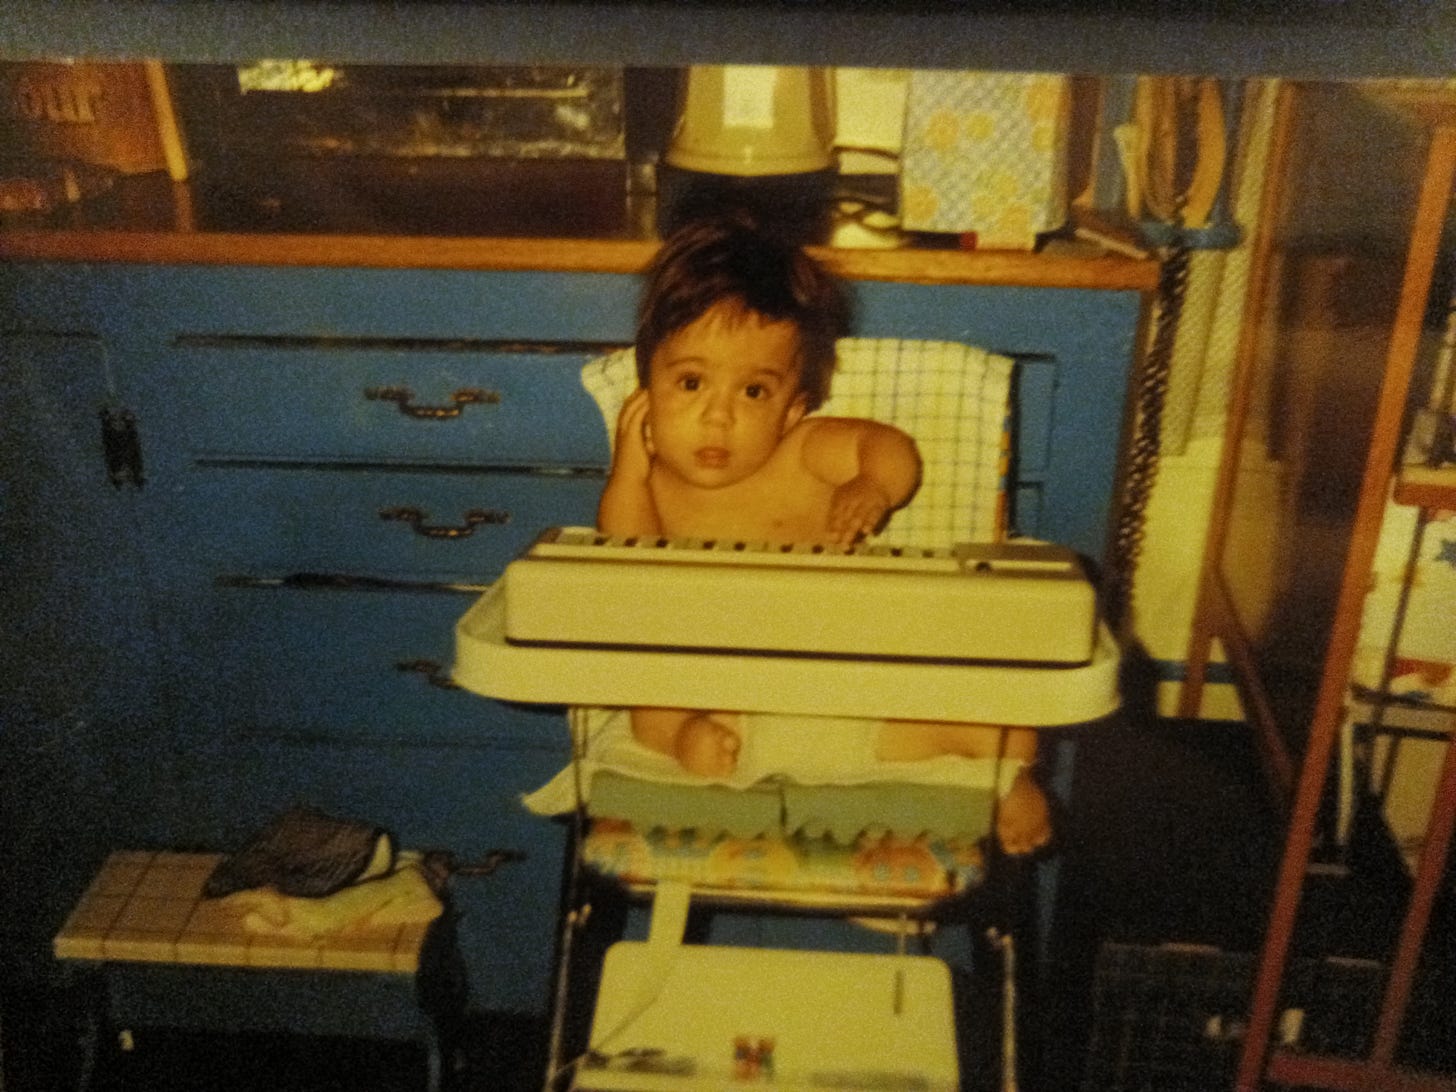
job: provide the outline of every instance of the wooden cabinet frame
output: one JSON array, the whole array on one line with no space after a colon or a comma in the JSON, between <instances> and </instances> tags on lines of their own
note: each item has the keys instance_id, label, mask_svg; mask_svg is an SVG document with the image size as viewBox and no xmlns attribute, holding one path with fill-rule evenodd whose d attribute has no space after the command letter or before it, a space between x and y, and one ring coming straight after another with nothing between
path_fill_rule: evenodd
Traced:
<instances>
[{"instance_id":1,"label":"wooden cabinet frame","mask_svg":"<svg viewBox=\"0 0 1456 1092\"><path fill-rule=\"evenodd\" d=\"M1302 744L1290 745L1289 725L1279 723L1252 632L1241 616L1225 565L1241 452L1260 364L1256 323L1245 329L1203 568L1200 599L1188 657L1189 669L1179 712L1195 716L1214 639L1225 648L1261 752L1271 793L1288 822L1287 838L1251 1003L1249 1024L1238 1071L1237 1088L1249 1092L1268 1083L1337 1089L1456 1089L1452 1077L1413 1072L1396 1064L1395 1053L1436 889L1444 872L1456 805L1456 748L1448 748L1427 840L1391 962L1370 1056L1361 1060L1271 1049L1280 995L1334 749L1348 698L1348 683L1374 553L1398 455L1402 422L1456 170L1456 104L1449 97L1436 104L1405 101L1429 136L1370 433L1316 695ZM1283 198L1276 183L1267 194L1247 315L1263 315L1274 288L1277 211ZM1291 122L1299 87L1285 88L1277 122L1280 135L1272 178L1289 180Z\"/></svg>"}]
</instances>

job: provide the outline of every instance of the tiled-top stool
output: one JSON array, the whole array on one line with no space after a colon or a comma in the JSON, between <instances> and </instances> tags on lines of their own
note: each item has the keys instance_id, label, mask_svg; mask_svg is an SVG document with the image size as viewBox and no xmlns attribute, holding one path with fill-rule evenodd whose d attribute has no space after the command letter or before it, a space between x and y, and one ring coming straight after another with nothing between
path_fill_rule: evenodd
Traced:
<instances>
[{"instance_id":1,"label":"tiled-top stool","mask_svg":"<svg viewBox=\"0 0 1456 1092\"><path fill-rule=\"evenodd\" d=\"M126 1041L134 1025L222 1031L283 1031L306 1034L415 1040L426 1050L427 1088L438 1089L441 1075L441 1038L458 1014L461 975L448 910L429 925L392 925L308 940L248 933L238 911L223 901L201 898L202 886L222 856L212 854L124 851L110 855L52 942L56 958L100 970L105 992L104 1018ZM82 1071L82 1085L88 1084L98 1035L93 1033Z\"/></svg>"}]
</instances>

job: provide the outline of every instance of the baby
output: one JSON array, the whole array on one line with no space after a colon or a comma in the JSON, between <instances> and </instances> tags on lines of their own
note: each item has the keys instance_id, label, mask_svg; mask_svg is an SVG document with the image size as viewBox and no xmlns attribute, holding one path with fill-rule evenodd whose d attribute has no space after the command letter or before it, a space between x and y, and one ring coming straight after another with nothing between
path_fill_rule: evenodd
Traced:
<instances>
[{"instance_id":1,"label":"baby","mask_svg":"<svg viewBox=\"0 0 1456 1092\"><path fill-rule=\"evenodd\" d=\"M835 362L835 343L847 324L847 310L837 282L807 254L732 218L689 223L667 240L650 271L639 315L635 350L640 386L624 403L618 420L613 463L598 509L598 529L617 536L663 535L779 542L847 544L875 531L914 494L921 466L914 442L898 429L871 420L808 416L826 399ZM736 713L642 707L632 711L632 733L643 745L676 759L689 773L725 778L735 770L742 741ZM880 722L875 735L875 758L884 761L912 761L950 754L1034 761L1035 732L986 726L897 720ZM998 837L1007 853L1029 853L1049 841L1050 823L1046 799L1024 766L998 808Z\"/></svg>"}]
</instances>

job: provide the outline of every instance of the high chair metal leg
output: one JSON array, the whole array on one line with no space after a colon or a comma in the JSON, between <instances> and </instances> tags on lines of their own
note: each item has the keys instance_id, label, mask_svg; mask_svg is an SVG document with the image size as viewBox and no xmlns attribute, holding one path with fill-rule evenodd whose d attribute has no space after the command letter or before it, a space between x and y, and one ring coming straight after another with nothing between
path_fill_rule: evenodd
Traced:
<instances>
[{"instance_id":1,"label":"high chair metal leg","mask_svg":"<svg viewBox=\"0 0 1456 1092\"><path fill-rule=\"evenodd\" d=\"M987 939L1000 951L1002 958L1002 1039L1001 1046L1002 1062L1002 1092L1018 1092L1017 1059L1017 1024L1016 961L1014 941L1010 933L1003 933L994 926L987 931Z\"/></svg>"},{"instance_id":2,"label":"high chair metal leg","mask_svg":"<svg viewBox=\"0 0 1456 1092\"><path fill-rule=\"evenodd\" d=\"M579 908L571 906L564 915L560 937L558 963L549 1034L546 1069L543 1082L543 1092L556 1092L560 1083L570 1072L570 1065L562 1062L561 1056L567 1005L570 989L571 966L576 932L590 914L590 903Z\"/></svg>"}]
</instances>

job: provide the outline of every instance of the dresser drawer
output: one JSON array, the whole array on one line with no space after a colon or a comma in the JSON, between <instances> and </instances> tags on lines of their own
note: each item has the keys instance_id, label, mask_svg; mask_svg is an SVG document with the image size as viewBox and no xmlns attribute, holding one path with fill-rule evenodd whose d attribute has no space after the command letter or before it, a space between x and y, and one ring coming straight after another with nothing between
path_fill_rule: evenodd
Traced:
<instances>
[{"instance_id":1,"label":"dresser drawer","mask_svg":"<svg viewBox=\"0 0 1456 1092\"><path fill-rule=\"evenodd\" d=\"M179 509L193 563L205 566L207 576L223 574L277 575L300 571L349 572L479 582L490 581L548 525L593 523L604 479L600 475L488 471L412 472L399 470L210 466L192 469L185 478Z\"/></svg>"},{"instance_id":2,"label":"dresser drawer","mask_svg":"<svg viewBox=\"0 0 1456 1092\"><path fill-rule=\"evenodd\" d=\"M193 456L205 458L446 462L473 465L607 465L609 440L600 413L580 384L580 367L594 355L590 350L558 352L545 345L491 350L446 348L445 343L402 349L362 348L305 341L277 347L243 339L239 344L184 345L176 351L171 414Z\"/></svg>"},{"instance_id":3,"label":"dresser drawer","mask_svg":"<svg viewBox=\"0 0 1456 1092\"><path fill-rule=\"evenodd\" d=\"M473 602L471 595L440 592L363 591L220 588L209 597L209 607L181 656L194 656L188 668L193 693L229 731L275 738L354 743L527 748L567 753L568 734L562 712L551 708L506 705L448 685L455 621Z\"/></svg>"}]
</instances>

